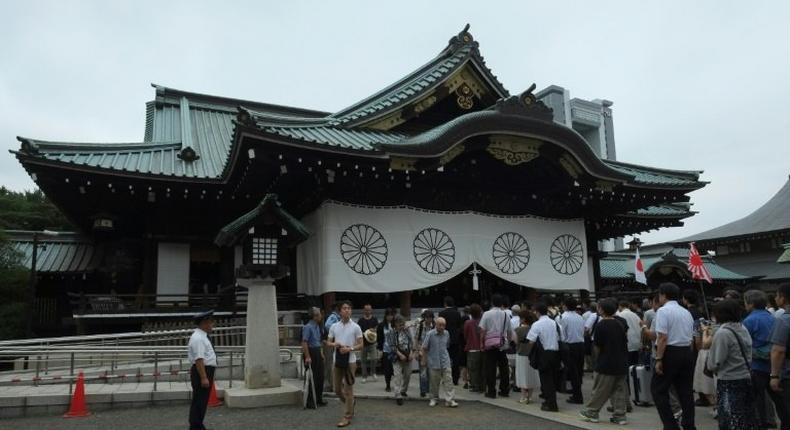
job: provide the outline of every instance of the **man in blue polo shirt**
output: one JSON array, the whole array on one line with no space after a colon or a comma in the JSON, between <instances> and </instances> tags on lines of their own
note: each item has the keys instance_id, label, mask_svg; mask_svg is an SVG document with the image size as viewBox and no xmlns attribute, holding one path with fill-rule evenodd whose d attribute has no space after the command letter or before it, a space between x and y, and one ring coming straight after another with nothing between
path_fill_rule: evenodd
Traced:
<instances>
[{"instance_id":1,"label":"man in blue polo shirt","mask_svg":"<svg viewBox=\"0 0 790 430\"><path fill-rule=\"evenodd\" d=\"M314 406L326 406L327 402L323 401L324 377L324 355L322 351L322 311L318 308L314 307L310 310L312 319L308 323L304 325L302 332L302 348L305 365L310 367L312 371L314 388L315 386L316 399L312 399L312 392L307 404L313 404L314 400Z\"/></svg>"},{"instance_id":2,"label":"man in blue polo shirt","mask_svg":"<svg viewBox=\"0 0 790 430\"><path fill-rule=\"evenodd\" d=\"M770 337L774 327L775 319L771 313L766 310L767 300L766 294L760 290L751 290L743 294L747 310L749 314L743 321L743 325L748 331L752 339L752 360L751 367L752 381L755 394L755 402L762 428L771 428L776 426L773 422L773 411L768 415L766 400L766 392L770 395L775 393L770 392L769 386L770 364L770 354L771 346ZM770 396L777 407L781 407L781 398L775 395Z\"/></svg>"},{"instance_id":3,"label":"man in blue polo shirt","mask_svg":"<svg viewBox=\"0 0 790 430\"><path fill-rule=\"evenodd\" d=\"M790 396L788 392L790 388L790 357L787 353L787 346L790 341L790 283L780 285L777 291L776 302L785 312L776 319L771 336L772 347L770 356L771 370L769 377L772 394L772 399L781 399L781 406L776 403L776 409L780 419L783 429L790 428Z\"/></svg>"}]
</instances>

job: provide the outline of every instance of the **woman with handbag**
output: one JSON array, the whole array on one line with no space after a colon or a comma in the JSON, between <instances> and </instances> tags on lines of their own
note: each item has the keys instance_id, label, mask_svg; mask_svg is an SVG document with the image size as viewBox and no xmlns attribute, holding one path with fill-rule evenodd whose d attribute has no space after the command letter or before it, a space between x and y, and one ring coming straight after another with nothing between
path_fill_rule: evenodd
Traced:
<instances>
[{"instance_id":1,"label":"woman with handbag","mask_svg":"<svg viewBox=\"0 0 790 430\"><path fill-rule=\"evenodd\" d=\"M750 368L752 341L747 329L740 323L742 311L740 304L736 300L726 299L716 304L713 309L713 313L716 320L721 326L711 340L711 346L707 359L707 368L717 376L717 405L719 429L724 430L755 430L759 428L755 407L754 394L752 387ZM706 330L703 335L704 340L712 336Z\"/></svg>"},{"instance_id":2,"label":"woman with handbag","mask_svg":"<svg viewBox=\"0 0 790 430\"><path fill-rule=\"evenodd\" d=\"M393 362L390 358L390 354L391 350L388 341L393 327L392 322L397 312L393 307L386 309L383 321L378 324L377 331L377 348L381 353L381 365L385 380L385 392L391 392L391 383L394 371L393 366Z\"/></svg>"},{"instance_id":3,"label":"woman with handbag","mask_svg":"<svg viewBox=\"0 0 790 430\"><path fill-rule=\"evenodd\" d=\"M693 377L693 389L700 397L705 399L708 405L715 405L716 384L712 373L704 371L712 342L713 336L719 328L719 324L714 324L710 321L703 320L701 321L695 321L695 334L693 339L698 348L698 352ZM697 406L705 406L702 402ZM706 338L705 333L710 335ZM715 406L713 412L715 416Z\"/></svg>"},{"instance_id":4,"label":"woman with handbag","mask_svg":"<svg viewBox=\"0 0 790 430\"><path fill-rule=\"evenodd\" d=\"M529 308L525 308L520 311L520 326L515 330L514 339L517 346L515 371L516 377L516 385L521 391L521 398L518 403L526 404L530 404L532 393L540 387L539 373L537 369L532 367L528 355L527 348L528 342L526 338L531 326L536 319L534 313Z\"/></svg>"}]
</instances>

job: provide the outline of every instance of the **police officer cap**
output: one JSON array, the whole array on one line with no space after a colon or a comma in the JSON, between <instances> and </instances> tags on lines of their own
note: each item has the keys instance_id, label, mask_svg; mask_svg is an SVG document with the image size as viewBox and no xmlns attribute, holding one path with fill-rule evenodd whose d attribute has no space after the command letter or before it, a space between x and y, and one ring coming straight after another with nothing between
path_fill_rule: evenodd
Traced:
<instances>
[{"instance_id":1,"label":"police officer cap","mask_svg":"<svg viewBox=\"0 0 790 430\"><path fill-rule=\"evenodd\" d=\"M194 321L196 325L201 323L202 321L210 319L213 319L214 310L209 310L204 312L196 314L194 317Z\"/></svg>"}]
</instances>

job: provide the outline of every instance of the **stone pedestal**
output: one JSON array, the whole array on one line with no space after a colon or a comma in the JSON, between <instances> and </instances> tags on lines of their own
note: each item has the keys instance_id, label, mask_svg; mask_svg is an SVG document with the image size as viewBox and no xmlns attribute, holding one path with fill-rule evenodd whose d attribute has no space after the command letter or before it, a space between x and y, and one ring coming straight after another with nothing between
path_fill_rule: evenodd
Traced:
<instances>
[{"instance_id":1,"label":"stone pedestal","mask_svg":"<svg viewBox=\"0 0 790 430\"><path fill-rule=\"evenodd\" d=\"M224 401L229 408L252 408L293 405L300 404L302 400L302 388L287 382L283 382L280 387L261 389L233 388L225 390Z\"/></svg>"},{"instance_id":2,"label":"stone pedestal","mask_svg":"<svg viewBox=\"0 0 790 430\"><path fill-rule=\"evenodd\" d=\"M264 388L275 388L281 386L281 377L277 312L276 297L276 290L272 279L257 279L238 279L239 285L248 288L246 341L245 360L245 388L249 390Z\"/></svg>"}]
</instances>

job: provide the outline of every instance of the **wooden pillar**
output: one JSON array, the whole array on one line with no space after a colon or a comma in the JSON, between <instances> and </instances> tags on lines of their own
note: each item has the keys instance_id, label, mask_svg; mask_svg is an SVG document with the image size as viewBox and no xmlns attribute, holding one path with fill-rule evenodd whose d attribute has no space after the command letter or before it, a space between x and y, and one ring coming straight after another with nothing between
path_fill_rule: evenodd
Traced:
<instances>
[{"instance_id":1,"label":"wooden pillar","mask_svg":"<svg viewBox=\"0 0 790 430\"><path fill-rule=\"evenodd\" d=\"M411 316L411 301L412 291L404 291L400 293L400 312L403 317L407 319Z\"/></svg>"},{"instance_id":2,"label":"wooden pillar","mask_svg":"<svg viewBox=\"0 0 790 430\"><path fill-rule=\"evenodd\" d=\"M336 293L330 292L322 295L323 308L327 317L333 310L333 308L336 301Z\"/></svg>"}]
</instances>

